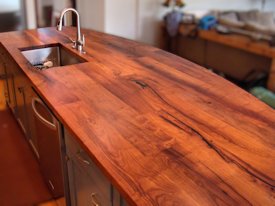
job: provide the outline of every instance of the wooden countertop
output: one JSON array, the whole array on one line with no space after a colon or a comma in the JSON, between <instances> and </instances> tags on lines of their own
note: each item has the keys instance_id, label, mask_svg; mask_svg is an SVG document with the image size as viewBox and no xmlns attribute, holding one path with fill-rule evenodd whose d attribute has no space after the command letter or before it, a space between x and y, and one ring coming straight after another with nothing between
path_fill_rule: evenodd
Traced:
<instances>
[{"instance_id":1,"label":"wooden countertop","mask_svg":"<svg viewBox=\"0 0 275 206\"><path fill-rule=\"evenodd\" d=\"M70 48L69 40L64 36L64 31L60 33L53 28L34 30L0 34L0 42L15 60L35 86L37 90L62 123L73 133L92 158L129 202L134 205L275 205L275 111L249 94L227 81L197 65L186 60L155 48L128 40L88 30L83 30L86 36L86 48L87 54L83 55L89 62L71 66L61 67L40 71L33 70L17 48L54 43L58 42ZM66 27L65 31L68 36L75 37L75 29Z\"/></svg>"}]
</instances>

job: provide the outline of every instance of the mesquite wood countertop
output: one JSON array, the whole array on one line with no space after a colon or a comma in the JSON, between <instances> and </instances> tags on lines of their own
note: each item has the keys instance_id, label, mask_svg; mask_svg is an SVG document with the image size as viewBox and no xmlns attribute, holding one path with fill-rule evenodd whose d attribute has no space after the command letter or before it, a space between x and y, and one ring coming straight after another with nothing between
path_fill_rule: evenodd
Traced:
<instances>
[{"instance_id":1,"label":"mesquite wood countertop","mask_svg":"<svg viewBox=\"0 0 275 206\"><path fill-rule=\"evenodd\" d=\"M80 55L89 62L74 65L54 68L42 71L37 71L31 67L18 48L49 44L60 43L70 49L71 44L66 35L75 38L75 29L69 27L60 32L52 28L5 33L0 34L0 42L26 75L54 113L76 138L108 178L118 189L130 204L137 205L275 205L275 111L238 87L197 65L186 60L155 48L128 40L88 30L82 30L86 37L86 54Z\"/></svg>"}]
</instances>

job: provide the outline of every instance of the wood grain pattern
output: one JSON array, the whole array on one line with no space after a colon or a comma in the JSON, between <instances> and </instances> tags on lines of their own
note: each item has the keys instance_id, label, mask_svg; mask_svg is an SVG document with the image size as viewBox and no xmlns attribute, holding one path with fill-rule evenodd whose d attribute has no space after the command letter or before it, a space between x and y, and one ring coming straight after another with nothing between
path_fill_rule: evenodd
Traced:
<instances>
[{"instance_id":1,"label":"wood grain pattern","mask_svg":"<svg viewBox=\"0 0 275 206\"><path fill-rule=\"evenodd\" d=\"M68 41L64 34L56 31L55 28L42 29L0 34L1 42L32 82L36 89L56 115L86 150L95 162L131 205L275 205L275 112L269 107L241 89L199 66L181 58L152 47L117 37L88 30L84 30L86 37L86 54L82 56L89 62L76 65L54 68L40 72L33 70L17 48L60 42L70 49ZM75 28L65 28L65 34L75 38ZM9 41L12 36L15 41Z\"/></svg>"}]
</instances>

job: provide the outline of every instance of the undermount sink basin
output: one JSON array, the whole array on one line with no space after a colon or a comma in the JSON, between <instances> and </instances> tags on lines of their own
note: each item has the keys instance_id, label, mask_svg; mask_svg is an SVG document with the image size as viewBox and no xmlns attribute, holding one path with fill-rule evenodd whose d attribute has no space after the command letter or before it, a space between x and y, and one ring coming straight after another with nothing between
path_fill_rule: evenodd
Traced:
<instances>
[{"instance_id":1,"label":"undermount sink basin","mask_svg":"<svg viewBox=\"0 0 275 206\"><path fill-rule=\"evenodd\" d=\"M47 69L54 67L70 65L77 64L85 62L87 62L86 60L78 56L65 47L60 44L55 44L51 45L47 45L42 47L38 47L26 48L21 49L21 52L30 63L36 68L40 70Z\"/></svg>"}]
</instances>

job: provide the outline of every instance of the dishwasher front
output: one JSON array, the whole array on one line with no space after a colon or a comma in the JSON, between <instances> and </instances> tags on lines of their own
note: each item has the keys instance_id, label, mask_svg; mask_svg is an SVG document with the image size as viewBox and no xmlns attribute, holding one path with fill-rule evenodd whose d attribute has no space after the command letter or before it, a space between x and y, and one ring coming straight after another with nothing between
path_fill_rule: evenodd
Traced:
<instances>
[{"instance_id":1,"label":"dishwasher front","mask_svg":"<svg viewBox=\"0 0 275 206\"><path fill-rule=\"evenodd\" d=\"M45 103L37 95L32 98L32 110L35 117L34 120L34 125L37 142L39 157L39 162L41 171L54 197L59 197L64 196L64 191L62 169L61 152L61 148L60 144L61 140L61 125L59 121L55 117Z\"/></svg>"}]
</instances>

